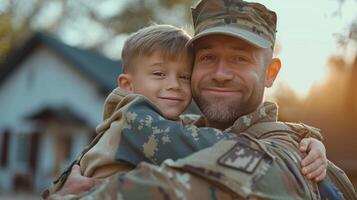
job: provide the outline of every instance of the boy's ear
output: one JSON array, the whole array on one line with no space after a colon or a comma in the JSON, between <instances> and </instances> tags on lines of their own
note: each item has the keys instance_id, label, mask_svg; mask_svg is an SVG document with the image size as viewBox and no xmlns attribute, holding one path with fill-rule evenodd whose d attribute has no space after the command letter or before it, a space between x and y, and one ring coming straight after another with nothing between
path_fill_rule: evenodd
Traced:
<instances>
[{"instance_id":1,"label":"boy's ear","mask_svg":"<svg viewBox=\"0 0 357 200\"><path fill-rule=\"evenodd\" d=\"M132 80L132 76L129 74L120 74L117 79L118 86L121 86L119 87L130 92L133 92Z\"/></svg>"},{"instance_id":2,"label":"boy's ear","mask_svg":"<svg viewBox=\"0 0 357 200\"><path fill-rule=\"evenodd\" d=\"M276 58L273 58L271 61L270 65L268 66L266 78L265 83L265 87L269 88L272 87L273 84L279 72L281 67L281 63L280 59Z\"/></svg>"}]
</instances>

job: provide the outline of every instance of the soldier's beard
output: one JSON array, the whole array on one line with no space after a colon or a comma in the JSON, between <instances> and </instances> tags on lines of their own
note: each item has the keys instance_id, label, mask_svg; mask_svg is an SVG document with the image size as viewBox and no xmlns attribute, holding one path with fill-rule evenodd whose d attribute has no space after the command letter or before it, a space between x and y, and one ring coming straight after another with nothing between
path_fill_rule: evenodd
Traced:
<instances>
[{"instance_id":1,"label":"soldier's beard","mask_svg":"<svg viewBox=\"0 0 357 200\"><path fill-rule=\"evenodd\" d=\"M243 115L241 108L240 110L241 106L240 103L234 102L228 102L224 99L218 98L211 98L208 100L205 98L196 97L195 100L198 106L203 114L207 119L210 122L230 124L234 124L232 123L241 116Z\"/></svg>"},{"instance_id":2,"label":"soldier's beard","mask_svg":"<svg viewBox=\"0 0 357 200\"><path fill-rule=\"evenodd\" d=\"M194 99L203 114L208 121L210 126L213 124L218 125L214 128L225 129L232 125L238 118L242 116L250 113L254 111L262 102L264 91L257 94L259 94L244 100L243 97L239 99L225 99L216 97L212 97L208 98L203 96L197 95L194 96Z\"/></svg>"}]
</instances>

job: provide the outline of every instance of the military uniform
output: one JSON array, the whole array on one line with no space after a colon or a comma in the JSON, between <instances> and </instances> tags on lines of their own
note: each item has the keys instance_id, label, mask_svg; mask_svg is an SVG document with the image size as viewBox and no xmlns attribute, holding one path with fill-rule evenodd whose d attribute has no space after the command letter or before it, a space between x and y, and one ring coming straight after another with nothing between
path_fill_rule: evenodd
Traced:
<instances>
[{"instance_id":1,"label":"military uniform","mask_svg":"<svg viewBox=\"0 0 357 200\"><path fill-rule=\"evenodd\" d=\"M253 188L258 188L256 183L261 177L270 178L272 182L276 182L278 177L288 180L279 183L290 193L282 194L276 193L277 184L260 186L265 190L273 192L272 194L264 194L274 198L281 196L285 198L300 197L292 195L291 188L295 188L300 194L308 194L307 191L315 191L309 196L303 196L302 199L318 199L317 185L306 180L300 172L300 167L301 156L297 148L297 143L304 137L313 137L321 139L320 130L301 124L292 124L277 122L277 108L275 104L267 102L255 112L238 118L233 126L223 131L211 128L205 128L205 119L191 116L184 116L180 123L164 119L157 108L144 96L126 93L117 87L107 99L105 106L104 122L96 128L99 134L89 147L83 151L80 157L75 163L80 163L82 172L86 176L91 173L92 177L107 177L122 171L128 170L137 165L142 161L156 164L160 164L168 158L175 160L194 154L190 157L174 162L169 162L159 168L146 164L141 164L139 170L129 173L122 179L125 184L135 175L135 180L139 176L150 182L148 190L158 187L156 181L162 181L160 177L153 180L147 179L150 173L171 171L177 173L184 174L199 182L200 191L208 184L219 197L227 195L233 198L246 198L253 195ZM121 182L115 183L112 179L95 192L100 195L108 195L103 192L117 184L122 188ZM70 166L55 183L58 189L64 183L70 171ZM126 198L132 199L131 195L137 195L145 193L128 192L121 188L121 195L130 195ZM243 154L241 158L233 155L238 155L240 151L248 152L248 155ZM300 185L293 185L295 177L298 177ZM237 177L238 180L229 180L230 177ZM185 195L193 196L189 193L181 191ZM195 154L194 153L209 147L210 148ZM227 175L221 172L232 171ZM173 178L166 177L168 182ZM226 140L212 146L221 140ZM159 195L153 192L155 198ZM260 198L267 198L267 196L260 196ZM211 180L206 181L201 178ZM266 184L266 180L261 182Z\"/></svg>"},{"instance_id":2,"label":"military uniform","mask_svg":"<svg viewBox=\"0 0 357 200\"><path fill-rule=\"evenodd\" d=\"M317 130L302 124L287 124L276 121L277 106L272 103L266 103L253 113L240 117L231 127L226 130L235 132L234 136L220 141L213 145L177 161L167 160L159 167L145 163L140 163L136 169L130 172L116 175L105 181L101 186L80 198L87 199L321 199L317 184L308 180L301 174L300 167L301 157L296 139L308 136L320 137ZM149 109L152 105L144 99L136 101L127 111L135 115L135 121L139 122L150 117L150 123L132 123L130 127L123 129L120 146L117 155L122 160L128 161L134 157L142 157L149 161L161 162L162 157L157 153L149 154L144 150L145 144L151 140L150 135L156 135L157 152L165 151L173 145L182 145L183 149L190 145L173 142L159 142L168 135L168 140L173 141L186 129L174 129L166 130L170 123L176 123L161 118L154 108ZM335 166L329 163L328 172L328 178L342 193L344 199L356 199L356 195L351 184L345 174ZM161 127L159 131L149 134L154 128ZM143 134L136 133L139 126ZM175 134L170 134L170 130L174 130ZM176 150L173 146L171 150ZM123 149L123 154L119 153ZM190 141L194 144L194 140Z\"/></svg>"},{"instance_id":3,"label":"military uniform","mask_svg":"<svg viewBox=\"0 0 357 200\"><path fill-rule=\"evenodd\" d=\"M312 183L304 178L300 172L300 166L301 156L297 148L300 138L313 136L321 139L318 130L305 125L280 123L276 122L277 108L275 104L267 102L255 112L241 117L235 122L233 126L223 131L210 128L199 128L195 125L205 126L203 118L196 120L194 125L189 124L191 117L186 117L181 123L164 119L160 113L150 101L141 95L125 94L117 88L108 98L105 108L107 120L99 126L97 130L105 130L95 139L90 148L84 151L79 162L84 171L94 171L98 173L111 175L120 171L123 162L136 165L143 161L159 164L168 158L175 159L191 156L173 163L168 161L160 168L145 164L141 164L138 170L133 171L122 177L121 182L117 182L112 178L95 191L95 195L109 195L114 192L131 199L139 195L143 198L149 197L155 199L160 197L161 193L157 194L157 189L165 185L172 193L164 190L163 194L169 193L174 198L178 193L190 199L207 195L206 193L191 193L185 190L185 186L180 186L182 191L169 189L173 185L169 181L174 181L176 185L182 182L174 178L190 179L194 183L187 183L199 188L191 191L204 191L204 188L212 190L215 196L231 198L246 198L250 197L269 198L317 199L319 195L316 184ZM138 179L139 176L146 183L144 188L141 184L137 190L127 191L125 186ZM105 163L103 167L99 165L82 164L86 154L92 154L96 152L90 159L94 159L95 163ZM258 181L263 177L269 181L280 183L279 187L284 187L280 191L287 191L283 194L276 192L277 184L269 184L265 181ZM270 132L270 126L278 125L280 131ZM65 181L68 171L61 176L58 183ZM112 126L113 122L121 124L123 126ZM106 194L109 188L115 190ZM170 171L176 175L171 178ZM272 193L264 193L260 190L271 192ZM305 193L307 196L297 196ZM109 142L99 143L103 140ZM240 152L245 152L239 157ZM266 184L262 186L257 183ZM113 166L109 168L109 164Z\"/></svg>"}]
</instances>

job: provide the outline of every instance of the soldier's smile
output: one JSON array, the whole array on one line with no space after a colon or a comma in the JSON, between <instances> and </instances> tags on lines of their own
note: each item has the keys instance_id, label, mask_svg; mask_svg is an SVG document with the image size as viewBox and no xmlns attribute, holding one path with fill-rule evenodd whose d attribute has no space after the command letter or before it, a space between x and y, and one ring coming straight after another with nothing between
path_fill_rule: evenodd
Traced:
<instances>
[{"instance_id":1,"label":"soldier's smile","mask_svg":"<svg viewBox=\"0 0 357 200\"><path fill-rule=\"evenodd\" d=\"M203 94L205 93L218 96L224 95L231 96L229 95L234 95L238 93L242 93L242 90L238 89L229 88L213 87L210 87L206 88L202 88L201 91Z\"/></svg>"}]
</instances>

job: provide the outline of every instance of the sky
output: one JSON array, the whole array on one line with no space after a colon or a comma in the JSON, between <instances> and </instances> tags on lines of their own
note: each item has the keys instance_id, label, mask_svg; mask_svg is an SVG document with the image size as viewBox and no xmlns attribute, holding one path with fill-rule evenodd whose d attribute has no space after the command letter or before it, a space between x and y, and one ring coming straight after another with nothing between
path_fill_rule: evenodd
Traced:
<instances>
[{"instance_id":1,"label":"sky","mask_svg":"<svg viewBox=\"0 0 357 200\"><path fill-rule=\"evenodd\" d=\"M281 49L277 56L282 60L282 68L278 78L281 84L287 84L293 88L299 96L303 96L307 95L309 88L313 85L323 81L326 76L327 70L326 65L329 57L333 55L341 55L342 50L337 44L337 39L336 34L348 34L348 29L353 20L357 20L357 1L353 0L346 0L345 4L341 7L341 15L334 15L334 13L339 11L339 5L337 0L310 0L288 1L266 0L254 0L265 5L276 12L278 16L277 35L277 42L281 45ZM354 49L350 49L347 53L351 54Z\"/></svg>"}]
</instances>

